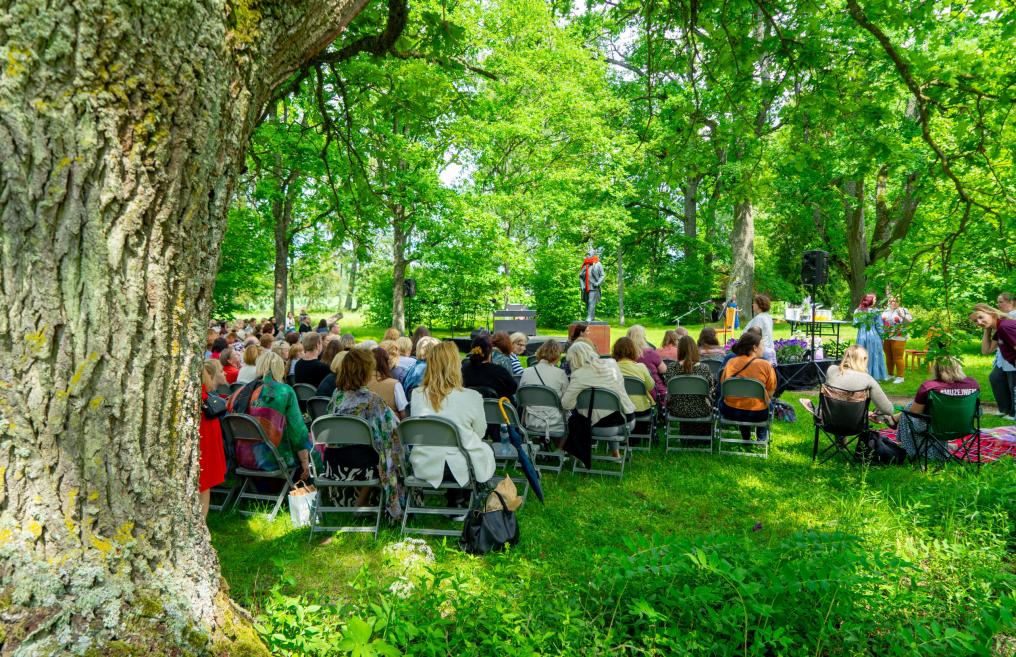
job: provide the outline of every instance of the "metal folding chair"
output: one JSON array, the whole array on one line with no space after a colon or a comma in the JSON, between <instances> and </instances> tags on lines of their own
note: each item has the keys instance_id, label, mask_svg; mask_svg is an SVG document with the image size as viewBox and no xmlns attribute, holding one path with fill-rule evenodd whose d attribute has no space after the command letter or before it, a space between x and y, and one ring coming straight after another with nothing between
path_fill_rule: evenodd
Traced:
<instances>
[{"instance_id":1,"label":"metal folding chair","mask_svg":"<svg viewBox=\"0 0 1016 657\"><path fill-rule=\"evenodd\" d=\"M496 463L502 476L508 476L522 491L522 498L526 498L529 491L528 481L524 475L516 474L512 476L513 465L518 463L517 449L509 442L508 447L508 453L501 453L502 446L499 442L492 445ZM505 412L508 416L509 424L522 432L524 440L523 445L532 462L535 449L529 440L516 410L510 403L505 403ZM487 423L500 425L505 423L499 407L498 399L484 399L484 410Z\"/></svg>"},{"instance_id":2,"label":"metal folding chair","mask_svg":"<svg viewBox=\"0 0 1016 657\"><path fill-rule=\"evenodd\" d=\"M722 360L714 359L709 359L700 360L710 369L714 381L719 381L721 372L723 368L723 364Z\"/></svg>"},{"instance_id":3,"label":"metal folding chair","mask_svg":"<svg viewBox=\"0 0 1016 657\"><path fill-rule=\"evenodd\" d=\"M315 476L313 481L317 491L317 499L311 513L310 538L317 532L372 532L376 540L378 534L385 501L385 493L376 471L374 476L364 480L343 480L320 475ZM326 451L356 446L366 446L376 453L370 427L362 418L350 416L327 415L318 418L313 422L312 431L315 443L325 445ZM340 488L352 488L357 491L364 487L375 488L379 493L378 505L344 507L327 504L325 499L329 489ZM374 513L375 521L373 525L331 526L320 524L325 513ZM379 456L374 468L378 467Z\"/></svg>"},{"instance_id":4,"label":"metal folding chair","mask_svg":"<svg viewBox=\"0 0 1016 657\"><path fill-rule=\"evenodd\" d=\"M635 413L636 429L629 433L629 438L631 442L630 449L634 451L650 452L656 435L656 405L645 411ZM624 388L629 397L643 395L652 399L652 395L641 379L629 376L624 376ZM648 428L644 431L636 431L640 425ZM635 444L636 439L640 442L644 440L646 444Z\"/></svg>"},{"instance_id":5,"label":"metal folding chair","mask_svg":"<svg viewBox=\"0 0 1016 657\"><path fill-rule=\"evenodd\" d=\"M813 462L820 458L822 464L838 455L842 456L849 464L853 464L853 455L849 449L864 434L869 430L868 409L870 401L869 391L848 391L824 384L820 389L817 414L814 418ZM820 433L826 435L830 442L820 453L819 449Z\"/></svg>"},{"instance_id":6,"label":"metal folding chair","mask_svg":"<svg viewBox=\"0 0 1016 657\"><path fill-rule=\"evenodd\" d=\"M244 387L245 383L238 383L234 382L236 383L229 384L229 394L231 395L240 389Z\"/></svg>"},{"instance_id":7,"label":"metal folding chair","mask_svg":"<svg viewBox=\"0 0 1016 657\"><path fill-rule=\"evenodd\" d=\"M268 516L269 521L273 521L294 483L293 474L280 456L276 447L266 436L261 426L254 417L243 414L227 414L221 418L224 432L228 432L234 444L240 441L246 441L264 445L272 456L275 466L273 470L261 470L244 468L237 465L235 472L241 483L239 493L234 500L232 510L238 510L243 515L254 515L250 510L238 509L243 499L272 502L274 506ZM256 479L273 480L282 482L281 490L276 494L258 493L252 485Z\"/></svg>"},{"instance_id":8,"label":"metal folding chair","mask_svg":"<svg viewBox=\"0 0 1016 657\"><path fill-rule=\"evenodd\" d=\"M306 406L307 408L307 413L312 423L314 420L327 414L327 408L331 400L327 397L319 396L314 396L307 400Z\"/></svg>"},{"instance_id":9,"label":"metal folding chair","mask_svg":"<svg viewBox=\"0 0 1016 657\"><path fill-rule=\"evenodd\" d=\"M401 528L402 534L415 534L453 536L460 536L462 531L461 527L452 530L423 527L410 527L408 523L410 515L438 516L450 519L466 515L472 504L476 482L471 460L468 453L462 447L458 429L455 424L444 418L436 416L406 418L399 424L399 435L403 450L403 472L406 473L404 484L406 499ZM416 477L413 471L410 456L412 449L438 447L453 448L459 451L467 464L469 480L465 486L461 486L455 481L440 483L436 489L425 480ZM435 490L469 490L469 499L465 508L454 508L445 506L435 507L427 506L424 492ZM416 490L422 501L418 504L414 500Z\"/></svg>"},{"instance_id":10,"label":"metal folding chair","mask_svg":"<svg viewBox=\"0 0 1016 657\"><path fill-rule=\"evenodd\" d=\"M224 511L228 509L235 493L239 486L239 479L235 472L235 452L231 435L220 420L220 424L222 431L224 453L226 460L227 469L224 482L210 490L210 496L209 511ZM221 501L216 500L221 496Z\"/></svg>"},{"instance_id":11,"label":"metal folding chair","mask_svg":"<svg viewBox=\"0 0 1016 657\"><path fill-rule=\"evenodd\" d=\"M668 410L666 429L665 448L667 452L674 451L690 451L713 452L714 419L712 413L704 416L691 417L677 416ZM711 392L709 381L703 377L695 375L679 375L667 380L668 397L679 395L709 399ZM698 424L707 426L709 431L707 435L682 434L681 425ZM686 440L700 444L704 442L706 446L693 446L685 447L681 446ZM676 446L671 447L671 440L676 440Z\"/></svg>"},{"instance_id":12,"label":"metal folding chair","mask_svg":"<svg viewBox=\"0 0 1016 657\"><path fill-rule=\"evenodd\" d=\"M613 427L592 427L593 453L591 457L591 468L580 466L578 459L574 460L573 473L581 473L623 477L625 465L629 455L629 428L627 422ZM603 388L586 388L579 393L575 409L589 409L591 404L592 410L602 410L608 413L617 412L623 415L623 410L620 399L613 391ZM620 454L616 457L606 454L599 454L595 452L602 443L608 451L616 449ZM596 468L597 463L613 463L619 466L619 470Z\"/></svg>"},{"instance_id":13,"label":"metal folding chair","mask_svg":"<svg viewBox=\"0 0 1016 657\"><path fill-rule=\"evenodd\" d=\"M767 405L766 419L762 421L744 421L725 418L718 410L715 416L715 425L714 434L718 441L718 453L725 454L768 458L769 446L771 439L771 412L768 408L768 395L764 385L758 380L746 377L738 377L725 380L720 385L720 404L728 397L757 399ZM766 441L741 438L740 427L746 427L750 429L764 428L768 429ZM740 445L742 449L725 449L724 445ZM754 449L761 448L761 452Z\"/></svg>"},{"instance_id":14,"label":"metal folding chair","mask_svg":"<svg viewBox=\"0 0 1016 657\"><path fill-rule=\"evenodd\" d=\"M560 473L563 468L566 453L556 449L555 443L567 438L567 415L562 407L559 395L551 388L541 385L527 385L519 388L516 395L522 411L523 427L528 437L536 446L534 453L534 465L541 471L546 470ZM529 411L536 407L553 409L561 414L563 430L550 431L547 424L542 430L531 426L540 423L539 417Z\"/></svg>"},{"instance_id":15,"label":"metal folding chair","mask_svg":"<svg viewBox=\"0 0 1016 657\"><path fill-rule=\"evenodd\" d=\"M304 383L297 383L291 386L297 395L298 404L301 412L306 413L307 411L307 402L316 395L317 387Z\"/></svg>"},{"instance_id":16,"label":"metal folding chair","mask_svg":"<svg viewBox=\"0 0 1016 657\"><path fill-rule=\"evenodd\" d=\"M972 448L976 449L978 469L981 463L980 420L981 412L979 391L974 393L962 396L953 396L933 391L929 393L927 414L919 414L904 410L902 421L925 420L927 428L922 432L913 432L916 450L913 461L921 464L922 470L926 470L932 450L944 456L943 462L953 460L964 463ZM949 443L957 439L961 440L960 453L950 452Z\"/></svg>"}]
</instances>

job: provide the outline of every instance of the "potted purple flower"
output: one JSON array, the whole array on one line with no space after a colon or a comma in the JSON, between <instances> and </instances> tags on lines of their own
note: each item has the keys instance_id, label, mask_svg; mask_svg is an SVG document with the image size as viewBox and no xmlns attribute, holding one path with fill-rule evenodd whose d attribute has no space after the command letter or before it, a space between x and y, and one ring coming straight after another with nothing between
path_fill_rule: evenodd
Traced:
<instances>
[{"instance_id":1,"label":"potted purple flower","mask_svg":"<svg viewBox=\"0 0 1016 657\"><path fill-rule=\"evenodd\" d=\"M774 344L778 364L786 364L799 363L804 361L809 347L808 343L801 339L793 338L780 339L775 341Z\"/></svg>"}]
</instances>

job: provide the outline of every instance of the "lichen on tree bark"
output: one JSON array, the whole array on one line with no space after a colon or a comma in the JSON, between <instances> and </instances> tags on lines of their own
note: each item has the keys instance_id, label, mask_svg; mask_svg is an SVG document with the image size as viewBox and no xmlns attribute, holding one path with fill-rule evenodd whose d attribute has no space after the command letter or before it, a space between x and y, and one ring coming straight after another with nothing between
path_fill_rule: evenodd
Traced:
<instances>
[{"instance_id":1,"label":"lichen on tree bark","mask_svg":"<svg viewBox=\"0 0 1016 657\"><path fill-rule=\"evenodd\" d=\"M224 601L217 561L197 507L198 368L232 179L264 104L278 85L333 39L367 0L221 1L132 2L85 0L40 6L33 0L0 0L0 333L0 648L6 654L80 653L116 641L153 651L161 644L174 646L171 654L204 651L242 623Z\"/></svg>"}]
</instances>

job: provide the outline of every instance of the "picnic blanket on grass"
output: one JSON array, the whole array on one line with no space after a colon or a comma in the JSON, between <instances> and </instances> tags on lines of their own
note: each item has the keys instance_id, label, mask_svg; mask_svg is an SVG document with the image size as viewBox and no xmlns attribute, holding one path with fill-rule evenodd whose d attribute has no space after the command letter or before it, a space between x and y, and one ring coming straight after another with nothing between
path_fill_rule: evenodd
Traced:
<instances>
[{"instance_id":1,"label":"picnic blanket on grass","mask_svg":"<svg viewBox=\"0 0 1016 657\"><path fill-rule=\"evenodd\" d=\"M1005 426L981 430L980 448L981 463L995 461L1005 456L1016 458L1016 426ZM899 445L895 429L880 429L879 433L887 439ZM949 443L949 450L955 454L962 450L962 440L957 439ZM977 449L971 448L970 452L963 457L970 462L977 462Z\"/></svg>"}]
</instances>

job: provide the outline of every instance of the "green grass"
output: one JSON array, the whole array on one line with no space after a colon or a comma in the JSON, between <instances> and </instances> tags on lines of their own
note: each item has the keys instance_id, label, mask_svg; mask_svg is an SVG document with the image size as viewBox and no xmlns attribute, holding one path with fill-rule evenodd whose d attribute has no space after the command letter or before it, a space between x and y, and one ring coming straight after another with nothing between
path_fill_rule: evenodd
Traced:
<instances>
[{"instance_id":1,"label":"green grass","mask_svg":"<svg viewBox=\"0 0 1016 657\"><path fill-rule=\"evenodd\" d=\"M926 473L907 467L849 467L840 461L817 465L811 463L811 423L801 411L795 424L777 423L769 460L700 454L637 453L623 481L562 474L545 476L546 506L531 499L519 513L522 541L511 553L476 559L434 540L440 577L499 605L505 615L526 615L550 605L566 605L570 614L610 652L613 633L603 629L604 613L594 592L607 565L635 557L654 546L738 543L744 555L764 554L807 532L857 536L865 554L908 562L921 574L920 603L905 597L898 621L905 627L928 622L960 627L1016 590L1013 549L1016 544L1016 467L1010 460L977 468L956 466ZM208 521L232 597L257 613L279 613L271 601L273 589L289 595L315 593L319 598L353 605L341 613L378 614L371 605L389 604L386 589L399 574L382 555L382 548L401 538L390 528L376 542L366 535L338 535L330 544L308 543L306 530L293 530L285 514L274 521L213 513ZM509 641L523 641L527 633L558 632L557 621L548 629L537 617ZM869 654L837 650L836 637L827 637L828 653L809 648L809 654ZM464 639L453 624L444 630L448 646L459 645ZM424 619L406 616L411 630ZM415 613L427 614L427 600L419 607ZM629 645L620 652L643 654Z\"/></svg>"}]
</instances>

